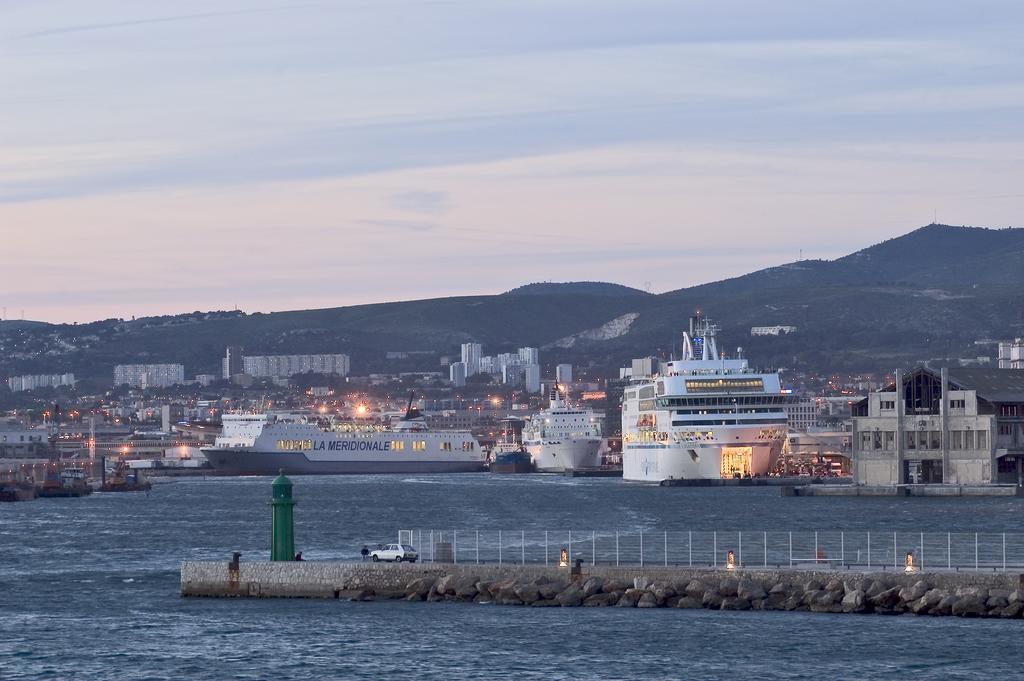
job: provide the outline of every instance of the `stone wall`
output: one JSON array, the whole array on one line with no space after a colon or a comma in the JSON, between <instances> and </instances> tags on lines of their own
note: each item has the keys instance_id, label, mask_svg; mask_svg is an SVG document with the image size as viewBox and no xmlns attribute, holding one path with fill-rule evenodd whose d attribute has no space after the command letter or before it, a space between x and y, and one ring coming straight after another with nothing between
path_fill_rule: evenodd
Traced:
<instances>
[{"instance_id":1,"label":"stone wall","mask_svg":"<svg viewBox=\"0 0 1024 681\"><path fill-rule=\"evenodd\" d=\"M550 566L352 563L330 562L240 562L235 569L227 562L183 562L181 569L182 596L346 598L362 600L395 599L438 601L448 600L530 606L578 606L661 607L863 613L951 614L968 616L1021 617L1024 575L1004 573L866 573L845 571L688 569L594 566L574 576L569 569Z\"/></svg>"}]
</instances>

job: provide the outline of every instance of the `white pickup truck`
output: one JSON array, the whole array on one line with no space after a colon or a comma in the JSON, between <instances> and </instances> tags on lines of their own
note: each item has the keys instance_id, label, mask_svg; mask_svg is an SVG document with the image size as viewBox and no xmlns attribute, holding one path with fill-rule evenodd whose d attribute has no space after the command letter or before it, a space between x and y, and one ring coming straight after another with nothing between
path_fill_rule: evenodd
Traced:
<instances>
[{"instance_id":1,"label":"white pickup truck","mask_svg":"<svg viewBox=\"0 0 1024 681\"><path fill-rule=\"evenodd\" d=\"M400 544L389 544L381 548L372 551L370 555L373 562L383 561L400 562L404 561L414 563L418 558L418 554L412 546Z\"/></svg>"}]
</instances>

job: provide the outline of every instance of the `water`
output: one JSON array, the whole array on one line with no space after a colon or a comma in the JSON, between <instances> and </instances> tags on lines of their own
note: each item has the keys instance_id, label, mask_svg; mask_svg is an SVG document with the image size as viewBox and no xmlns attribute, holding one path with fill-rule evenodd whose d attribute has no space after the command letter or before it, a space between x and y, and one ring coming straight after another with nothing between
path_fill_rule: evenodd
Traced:
<instances>
[{"instance_id":1,"label":"water","mask_svg":"<svg viewBox=\"0 0 1024 681\"><path fill-rule=\"evenodd\" d=\"M1020 664L1010 656L1024 632L1024 622L760 612L728 613L678 610L546 609L394 602L185 600L177 596L179 562L183 559L227 560L235 549L254 559L268 555L270 481L266 477L180 481L156 485L150 494L96 494L86 499L55 499L0 506L0 679L325 679L406 676L445 679L663 679L821 679L890 679L900 673L914 679L975 679L1019 676ZM618 480L520 476L463 475L296 478L297 547L307 559L354 558L363 544L393 540L398 527L518 529L598 528L625 532L696 529L811 529L1018 532L1022 500L1007 498L951 499L783 498L775 488L657 488L628 485Z\"/></svg>"}]
</instances>

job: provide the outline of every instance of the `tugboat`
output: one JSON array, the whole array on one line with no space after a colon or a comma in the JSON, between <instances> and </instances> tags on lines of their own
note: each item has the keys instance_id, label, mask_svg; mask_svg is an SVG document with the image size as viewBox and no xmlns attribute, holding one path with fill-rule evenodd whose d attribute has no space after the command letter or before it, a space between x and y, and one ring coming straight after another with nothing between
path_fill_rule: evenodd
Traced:
<instances>
[{"instance_id":1,"label":"tugboat","mask_svg":"<svg viewBox=\"0 0 1024 681\"><path fill-rule=\"evenodd\" d=\"M86 483L84 470L80 468L64 468L58 471L52 464L48 467L44 482L36 491L38 497L45 498L78 497L86 496L92 493L91 487Z\"/></svg>"},{"instance_id":2,"label":"tugboat","mask_svg":"<svg viewBox=\"0 0 1024 681\"><path fill-rule=\"evenodd\" d=\"M502 432L503 440L495 443L491 452L492 460L488 469L493 473L530 473L535 471L532 458L521 443L516 441L516 432L522 433L523 421L516 419L507 419L502 422L503 428Z\"/></svg>"},{"instance_id":3,"label":"tugboat","mask_svg":"<svg viewBox=\"0 0 1024 681\"><path fill-rule=\"evenodd\" d=\"M149 491L152 487L152 483L145 479L140 472L130 470L125 461L119 460L115 465L111 477L103 482L100 488L100 492L124 492Z\"/></svg>"}]
</instances>

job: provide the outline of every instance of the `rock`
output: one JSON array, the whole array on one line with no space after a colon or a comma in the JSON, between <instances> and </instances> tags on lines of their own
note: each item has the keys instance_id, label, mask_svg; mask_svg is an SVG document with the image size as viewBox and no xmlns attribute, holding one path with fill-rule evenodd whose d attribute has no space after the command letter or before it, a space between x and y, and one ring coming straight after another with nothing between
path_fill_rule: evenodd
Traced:
<instances>
[{"instance_id":1,"label":"rock","mask_svg":"<svg viewBox=\"0 0 1024 681\"><path fill-rule=\"evenodd\" d=\"M555 598L560 592L566 588L566 583L562 582L556 582L552 581L541 584L538 585L539 594L542 599L551 600Z\"/></svg>"},{"instance_id":2,"label":"rock","mask_svg":"<svg viewBox=\"0 0 1024 681\"><path fill-rule=\"evenodd\" d=\"M941 602L945 594L940 589L930 589L920 598L909 604L909 610L916 615L920 615L927 614Z\"/></svg>"},{"instance_id":3,"label":"rock","mask_svg":"<svg viewBox=\"0 0 1024 681\"><path fill-rule=\"evenodd\" d=\"M988 597L1005 598L1008 602L1013 592L1005 589L993 588L988 590Z\"/></svg>"},{"instance_id":4,"label":"rock","mask_svg":"<svg viewBox=\"0 0 1024 681\"><path fill-rule=\"evenodd\" d=\"M751 580L743 580L739 582L737 589L737 597L750 601L762 599L767 596L762 585Z\"/></svg>"},{"instance_id":5,"label":"rock","mask_svg":"<svg viewBox=\"0 0 1024 681\"><path fill-rule=\"evenodd\" d=\"M629 586L620 580L612 578L605 580L602 586L602 591L609 593L617 591L624 592Z\"/></svg>"},{"instance_id":6,"label":"rock","mask_svg":"<svg viewBox=\"0 0 1024 681\"><path fill-rule=\"evenodd\" d=\"M743 598L735 597L724 597L720 607L721 610L747 610L751 609L751 605L749 601Z\"/></svg>"},{"instance_id":7,"label":"rock","mask_svg":"<svg viewBox=\"0 0 1024 681\"><path fill-rule=\"evenodd\" d=\"M585 599L601 592L603 587L603 580L599 577L591 577L585 581L582 587L583 594Z\"/></svg>"},{"instance_id":8,"label":"rock","mask_svg":"<svg viewBox=\"0 0 1024 681\"><path fill-rule=\"evenodd\" d=\"M477 595L478 591L476 585L480 580L479 576L465 576L454 580L450 588L454 590L454 595L461 599L470 600Z\"/></svg>"},{"instance_id":9,"label":"rock","mask_svg":"<svg viewBox=\"0 0 1024 681\"><path fill-rule=\"evenodd\" d=\"M706 585L699 580L695 579L689 582L685 588L685 595L696 598L702 598L707 589Z\"/></svg>"},{"instance_id":10,"label":"rock","mask_svg":"<svg viewBox=\"0 0 1024 681\"><path fill-rule=\"evenodd\" d=\"M739 581L730 577L728 577L721 580L718 590L719 595L723 597L736 597L739 584Z\"/></svg>"},{"instance_id":11,"label":"rock","mask_svg":"<svg viewBox=\"0 0 1024 681\"><path fill-rule=\"evenodd\" d=\"M1024 605L1018 600L1010 603L999 613L1000 617L1007 618L1016 618L1021 617L1021 614L1024 609Z\"/></svg>"},{"instance_id":12,"label":"rock","mask_svg":"<svg viewBox=\"0 0 1024 681\"><path fill-rule=\"evenodd\" d=\"M634 588L626 590L616 604L617 607L636 607L637 603L644 591Z\"/></svg>"},{"instance_id":13,"label":"rock","mask_svg":"<svg viewBox=\"0 0 1024 681\"><path fill-rule=\"evenodd\" d=\"M699 609L703 607L702 599L687 595L679 599L675 607L687 609Z\"/></svg>"},{"instance_id":14,"label":"rock","mask_svg":"<svg viewBox=\"0 0 1024 681\"><path fill-rule=\"evenodd\" d=\"M808 609L803 602L803 594L793 594L786 599L781 608L787 611L792 611L804 609Z\"/></svg>"},{"instance_id":15,"label":"rock","mask_svg":"<svg viewBox=\"0 0 1024 681\"><path fill-rule=\"evenodd\" d=\"M814 580L806 582L803 586L803 592L816 592L822 590L822 586L819 581Z\"/></svg>"},{"instance_id":16,"label":"rock","mask_svg":"<svg viewBox=\"0 0 1024 681\"><path fill-rule=\"evenodd\" d=\"M779 610L783 609L788 597L785 593L770 593L767 599L764 600L764 609L773 610Z\"/></svg>"},{"instance_id":17,"label":"rock","mask_svg":"<svg viewBox=\"0 0 1024 681\"><path fill-rule=\"evenodd\" d=\"M676 590L671 585L663 584L656 584L651 587L650 591L655 598L658 605L665 605L666 601L676 595Z\"/></svg>"},{"instance_id":18,"label":"rock","mask_svg":"<svg viewBox=\"0 0 1024 681\"><path fill-rule=\"evenodd\" d=\"M657 599L653 593L649 591L644 591L637 603L637 608L658 608L658 603Z\"/></svg>"},{"instance_id":19,"label":"rock","mask_svg":"<svg viewBox=\"0 0 1024 681\"><path fill-rule=\"evenodd\" d=\"M723 597L713 590L709 590L703 594L702 601L703 608L719 609L723 600Z\"/></svg>"},{"instance_id":20,"label":"rock","mask_svg":"<svg viewBox=\"0 0 1024 681\"><path fill-rule=\"evenodd\" d=\"M865 603L866 601L865 592L858 589L845 594L841 602L843 612L848 613L857 613L866 611Z\"/></svg>"},{"instance_id":21,"label":"rock","mask_svg":"<svg viewBox=\"0 0 1024 681\"><path fill-rule=\"evenodd\" d=\"M530 604L541 599L539 587L535 584L529 583L516 586L513 590L516 596L526 604Z\"/></svg>"},{"instance_id":22,"label":"rock","mask_svg":"<svg viewBox=\"0 0 1024 681\"><path fill-rule=\"evenodd\" d=\"M879 595L888 589L886 584L879 580L874 580L865 591L865 595L869 600Z\"/></svg>"},{"instance_id":23,"label":"rock","mask_svg":"<svg viewBox=\"0 0 1024 681\"><path fill-rule=\"evenodd\" d=\"M923 597L930 587L925 581L918 581L913 586L904 588L899 591L899 598L906 603L916 601Z\"/></svg>"},{"instance_id":24,"label":"rock","mask_svg":"<svg viewBox=\"0 0 1024 681\"><path fill-rule=\"evenodd\" d=\"M583 591L578 584L573 583L568 586L554 598L562 607L573 607L581 605L583 601Z\"/></svg>"},{"instance_id":25,"label":"rock","mask_svg":"<svg viewBox=\"0 0 1024 681\"><path fill-rule=\"evenodd\" d=\"M985 607L980 599L975 595L963 595L952 606L952 614L956 616L969 617L976 617L983 616L987 614Z\"/></svg>"},{"instance_id":26,"label":"rock","mask_svg":"<svg viewBox=\"0 0 1024 681\"><path fill-rule=\"evenodd\" d=\"M621 595L616 592L606 593L594 594L586 598L582 603L583 607L601 607L614 606L617 602Z\"/></svg>"},{"instance_id":27,"label":"rock","mask_svg":"<svg viewBox=\"0 0 1024 681\"><path fill-rule=\"evenodd\" d=\"M488 591L479 593L472 599L474 603L483 604L490 604L494 602Z\"/></svg>"},{"instance_id":28,"label":"rock","mask_svg":"<svg viewBox=\"0 0 1024 681\"><path fill-rule=\"evenodd\" d=\"M644 590L648 589L652 585L652 580L645 576L634 577L634 582L633 584L634 588Z\"/></svg>"},{"instance_id":29,"label":"rock","mask_svg":"<svg viewBox=\"0 0 1024 681\"><path fill-rule=\"evenodd\" d=\"M444 600L444 595L438 592L436 586L432 586L426 598L427 602L435 602L439 601Z\"/></svg>"},{"instance_id":30,"label":"rock","mask_svg":"<svg viewBox=\"0 0 1024 681\"><path fill-rule=\"evenodd\" d=\"M369 588L359 590L352 598L351 601L375 601L375 594L374 590Z\"/></svg>"},{"instance_id":31,"label":"rock","mask_svg":"<svg viewBox=\"0 0 1024 681\"><path fill-rule=\"evenodd\" d=\"M492 591L493 597L493 602L500 605L523 605L523 600L515 593L515 585L506 583L499 587L496 592ZM493 585L492 589L496 587L498 585Z\"/></svg>"},{"instance_id":32,"label":"rock","mask_svg":"<svg viewBox=\"0 0 1024 681\"><path fill-rule=\"evenodd\" d=\"M959 597L953 594L946 594L938 604L931 609L930 614L937 615L948 615L952 613L952 608L959 599Z\"/></svg>"},{"instance_id":33,"label":"rock","mask_svg":"<svg viewBox=\"0 0 1024 681\"><path fill-rule=\"evenodd\" d=\"M901 589L898 585L882 592L875 596L869 599L870 603L877 608L882 608L891 609L900 601L900 597L899 593Z\"/></svg>"},{"instance_id":34,"label":"rock","mask_svg":"<svg viewBox=\"0 0 1024 681\"><path fill-rule=\"evenodd\" d=\"M431 577L422 577L412 581L407 584L406 589L406 594L414 594L418 596L420 601L421 600L426 597L436 582L435 578Z\"/></svg>"},{"instance_id":35,"label":"rock","mask_svg":"<svg viewBox=\"0 0 1024 681\"><path fill-rule=\"evenodd\" d=\"M425 597L421 595L413 592L407 594L404 600L411 601L423 601Z\"/></svg>"},{"instance_id":36,"label":"rock","mask_svg":"<svg viewBox=\"0 0 1024 681\"><path fill-rule=\"evenodd\" d=\"M831 592L844 592L844 585L841 579L833 578L825 585L824 590Z\"/></svg>"},{"instance_id":37,"label":"rock","mask_svg":"<svg viewBox=\"0 0 1024 681\"><path fill-rule=\"evenodd\" d=\"M530 604L530 607L562 607L556 600L539 600Z\"/></svg>"},{"instance_id":38,"label":"rock","mask_svg":"<svg viewBox=\"0 0 1024 681\"><path fill-rule=\"evenodd\" d=\"M788 594L788 588L785 584L781 583L776 583L770 590L768 595Z\"/></svg>"},{"instance_id":39,"label":"rock","mask_svg":"<svg viewBox=\"0 0 1024 681\"><path fill-rule=\"evenodd\" d=\"M989 609L1001 609L1008 607L1009 603L1007 598L1002 596L990 596L985 602L985 606Z\"/></svg>"},{"instance_id":40,"label":"rock","mask_svg":"<svg viewBox=\"0 0 1024 681\"><path fill-rule=\"evenodd\" d=\"M663 605L669 608L673 608L677 607L678 603L683 597L677 595L673 595L665 600Z\"/></svg>"},{"instance_id":41,"label":"rock","mask_svg":"<svg viewBox=\"0 0 1024 681\"><path fill-rule=\"evenodd\" d=\"M447 574L438 579L434 586L437 592L442 595L455 593L454 584L456 577L454 574Z\"/></svg>"},{"instance_id":42,"label":"rock","mask_svg":"<svg viewBox=\"0 0 1024 681\"><path fill-rule=\"evenodd\" d=\"M1008 602L1011 604L1015 602L1020 602L1024 599L1021 598L1021 594L1020 590L1013 590L1008 597Z\"/></svg>"}]
</instances>

